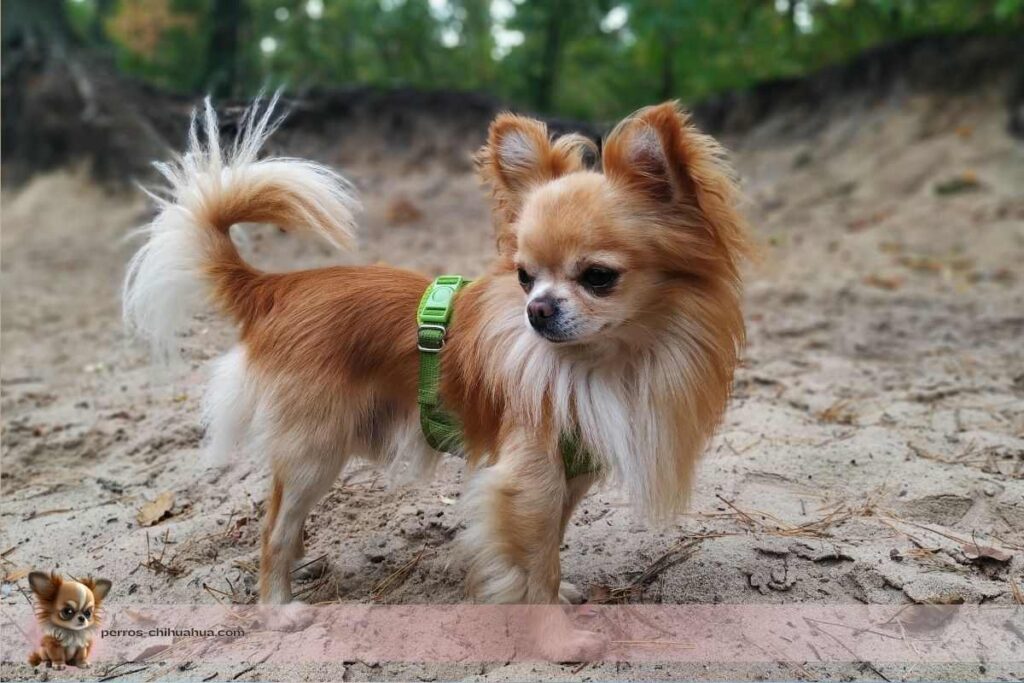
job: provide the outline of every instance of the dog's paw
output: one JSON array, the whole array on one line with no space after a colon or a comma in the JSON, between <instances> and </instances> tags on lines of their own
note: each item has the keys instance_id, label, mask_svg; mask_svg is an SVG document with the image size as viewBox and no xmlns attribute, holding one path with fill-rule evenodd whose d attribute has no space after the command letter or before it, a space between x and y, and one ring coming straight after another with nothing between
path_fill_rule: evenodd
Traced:
<instances>
[{"instance_id":1,"label":"dog's paw","mask_svg":"<svg viewBox=\"0 0 1024 683\"><path fill-rule=\"evenodd\" d=\"M81 662L76 664L79 668L88 669L86 668L91 668L91 664L87 661L83 661Z\"/></svg>"},{"instance_id":2,"label":"dog's paw","mask_svg":"<svg viewBox=\"0 0 1024 683\"><path fill-rule=\"evenodd\" d=\"M562 604L580 604L584 601L584 597L581 591L573 584L567 581L561 581L559 587L559 599Z\"/></svg>"},{"instance_id":3,"label":"dog's paw","mask_svg":"<svg viewBox=\"0 0 1024 683\"><path fill-rule=\"evenodd\" d=\"M266 630L284 632L296 632L305 630L313 623L314 617L313 609L307 604L298 601L280 605L265 605L261 607L261 623Z\"/></svg>"},{"instance_id":4,"label":"dog's paw","mask_svg":"<svg viewBox=\"0 0 1024 683\"><path fill-rule=\"evenodd\" d=\"M606 636L596 632L579 629L574 629L562 632L559 636L541 644L542 653L547 659L558 662L586 662L600 659L609 648L610 642Z\"/></svg>"},{"instance_id":5,"label":"dog's paw","mask_svg":"<svg viewBox=\"0 0 1024 683\"><path fill-rule=\"evenodd\" d=\"M299 583L305 583L319 579L326 575L330 571L331 566L326 556L323 556L310 560L301 559L295 562L295 568L291 571L291 576L293 580Z\"/></svg>"}]
</instances>

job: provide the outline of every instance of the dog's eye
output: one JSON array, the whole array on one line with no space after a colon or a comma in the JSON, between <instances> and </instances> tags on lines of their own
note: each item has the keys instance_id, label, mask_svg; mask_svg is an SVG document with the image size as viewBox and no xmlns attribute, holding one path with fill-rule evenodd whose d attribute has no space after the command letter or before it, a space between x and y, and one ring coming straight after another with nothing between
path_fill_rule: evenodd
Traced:
<instances>
[{"instance_id":1,"label":"dog's eye","mask_svg":"<svg viewBox=\"0 0 1024 683\"><path fill-rule=\"evenodd\" d=\"M520 285L527 291L531 288L535 278L528 273L524 268L520 267L517 272Z\"/></svg>"},{"instance_id":2,"label":"dog's eye","mask_svg":"<svg viewBox=\"0 0 1024 683\"><path fill-rule=\"evenodd\" d=\"M587 269L582 273L579 279L582 284L596 294L606 294L617 281L620 273L608 268L594 266Z\"/></svg>"},{"instance_id":3,"label":"dog's eye","mask_svg":"<svg viewBox=\"0 0 1024 683\"><path fill-rule=\"evenodd\" d=\"M74 614L74 610L69 607L65 607L60 613L62 618L66 620L71 618Z\"/></svg>"},{"instance_id":4,"label":"dog's eye","mask_svg":"<svg viewBox=\"0 0 1024 683\"><path fill-rule=\"evenodd\" d=\"M87 609L82 612L83 616L87 619L91 619L92 613L91 609Z\"/></svg>"}]
</instances>

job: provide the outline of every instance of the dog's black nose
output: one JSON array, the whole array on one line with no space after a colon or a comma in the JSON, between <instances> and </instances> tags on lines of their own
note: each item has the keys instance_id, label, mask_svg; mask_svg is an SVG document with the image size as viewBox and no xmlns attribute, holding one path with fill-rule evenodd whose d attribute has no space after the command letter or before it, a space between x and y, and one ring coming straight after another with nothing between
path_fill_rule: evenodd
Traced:
<instances>
[{"instance_id":1,"label":"dog's black nose","mask_svg":"<svg viewBox=\"0 0 1024 683\"><path fill-rule=\"evenodd\" d=\"M539 297L527 304L527 316L532 327L537 330L541 330L547 327L552 318L556 315L558 311L556 302L552 299L548 297Z\"/></svg>"},{"instance_id":2,"label":"dog's black nose","mask_svg":"<svg viewBox=\"0 0 1024 683\"><path fill-rule=\"evenodd\" d=\"M79 623L84 623L86 622L86 618L82 615L78 615L77 619Z\"/></svg>"}]
</instances>

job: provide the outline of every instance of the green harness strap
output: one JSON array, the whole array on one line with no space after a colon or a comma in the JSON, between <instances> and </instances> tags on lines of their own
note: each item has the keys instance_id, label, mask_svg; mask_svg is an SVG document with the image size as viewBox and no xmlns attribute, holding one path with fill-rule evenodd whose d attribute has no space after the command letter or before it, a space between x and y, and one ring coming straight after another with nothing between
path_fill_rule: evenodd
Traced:
<instances>
[{"instance_id":1,"label":"green harness strap","mask_svg":"<svg viewBox=\"0 0 1024 683\"><path fill-rule=\"evenodd\" d=\"M418 393L421 427L426 440L434 449L445 452L459 452L462 448L462 429L457 417L445 410L440 403L440 386L441 370L440 353L444 346L448 326L451 320L456 294L470 282L460 276L444 275L435 279L424 292L417 310L418 346L420 359ZM560 446L567 479L598 471L597 462L585 448L578 434L566 433L560 437Z\"/></svg>"},{"instance_id":2,"label":"green harness strap","mask_svg":"<svg viewBox=\"0 0 1024 683\"><path fill-rule=\"evenodd\" d=\"M469 282L460 276L447 275L436 278L424 292L417 310L419 365L418 401L420 409L421 428L427 441L434 449L445 452L459 452L462 444L462 429L456 417L440 407L440 353L444 346L447 329L452 313L455 294Z\"/></svg>"}]
</instances>

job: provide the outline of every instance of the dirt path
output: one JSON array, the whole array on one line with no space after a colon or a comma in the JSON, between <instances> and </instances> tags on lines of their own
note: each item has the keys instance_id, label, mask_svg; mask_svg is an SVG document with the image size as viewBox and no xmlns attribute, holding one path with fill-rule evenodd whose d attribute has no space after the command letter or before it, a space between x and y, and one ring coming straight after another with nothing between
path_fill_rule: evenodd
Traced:
<instances>
[{"instance_id":1,"label":"dirt path","mask_svg":"<svg viewBox=\"0 0 1024 683\"><path fill-rule=\"evenodd\" d=\"M572 523L563 555L565 575L596 600L629 583L681 540L702 539L692 557L661 572L629 599L642 602L728 603L1011 603L1024 571L1024 247L1024 149L1005 135L998 99L974 96L970 101L907 98L849 114L813 139L797 142L772 122L731 143L750 198L750 216L766 246L765 262L752 270L747 307L751 343L727 420L703 464L690 513L665 529L647 530L614 490L590 496ZM229 348L231 331L212 317L199 317L184 340L186 363L169 371L152 371L144 351L125 342L120 324L118 287L132 246L123 237L148 215L142 200L105 193L68 171L38 178L19 192L3 194L2 410L3 414L2 568L13 579L29 568L55 567L73 573L92 571L113 579L115 602L210 603L228 593L243 602L253 599L260 508L267 477L258 457L216 480L203 472L198 414L206 361ZM372 471L353 467L316 509L307 528L311 558L327 554L333 568L323 579L298 587L306 601L455 602L461 600L461 569L449 564L450 545L458 526L461 461L447 457L432 483L395 491ZM254 229L248 247L255 261L275 269L377 259L430 271L480 272L492 248L484 196L466 166L357 156L338 146L319 155L347 170L364 193L367 206L361 252L348 258L268 229ZM582 674L593 678L878 676L864 665L804 665L591 666ZM450 677L572 679L577 667L492 664L440 667L340 663L303 672L311 678ZM1022 678L1024 665L884 669L887 678L942 676ZM145 528L135 518L141 506L166 491L174 497L166 519ZM1009 561L970 560L961 540L1007 550ZM156 663L142 676L202 679L214 671L197 664L185 674ZM407 580L389 590L374 589L397 568L419 556ZM293 677L283 670L259 666L241 679ZM27 666L5 665L5 676L33 675ZM24 602L22 596L5 588L4 603Z\"/></svg>"}]
</instances>

